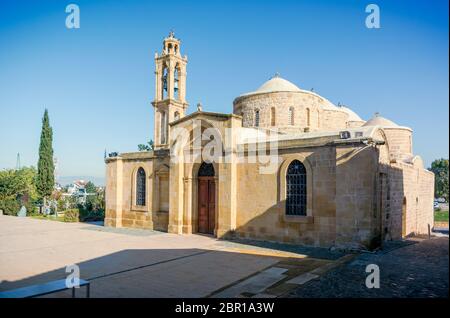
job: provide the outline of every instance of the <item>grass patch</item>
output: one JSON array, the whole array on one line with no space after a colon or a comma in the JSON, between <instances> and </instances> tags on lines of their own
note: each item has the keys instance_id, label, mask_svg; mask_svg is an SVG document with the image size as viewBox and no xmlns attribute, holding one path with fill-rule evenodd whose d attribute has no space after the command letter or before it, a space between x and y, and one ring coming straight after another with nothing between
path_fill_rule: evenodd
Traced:
<instances>
[{"instance_id":1,"label":"grass patch","mask_svg":"<svg viewBox=\"0 0 450 318\"><path fill-rule=\"evenodd\" d=\"M434 221L437 222L448 222L449 220L449 212L448 210L446 211L435 211L434 216Z\"/></svg>"},{"instance_id":2,"label":"grass patch","mask_svg":"<svg viewBox=\"0 0 450 318\"><path fill-rule=\"evenodd\" d=\"M49 220L53 221L57 221L64 222L64 216L60 216L56 217L53 215L33 215L29 216L29 217L37 219Z\"/></svg>"}]
</instances>

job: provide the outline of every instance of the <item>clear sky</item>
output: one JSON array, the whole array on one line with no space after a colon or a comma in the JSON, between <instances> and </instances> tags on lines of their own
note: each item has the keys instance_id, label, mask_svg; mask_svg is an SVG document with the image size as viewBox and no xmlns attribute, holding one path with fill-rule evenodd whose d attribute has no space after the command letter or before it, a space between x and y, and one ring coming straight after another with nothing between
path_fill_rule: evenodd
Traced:
<instances>
[{"instance_id":1,"label":"clear sky","mask_svg":"<svg viewBox=\"0 0 450 318\"><path fill-rule=\"evenodd\" d=\"M81 7L81 29L67 29L65 8L70 1L0 1L0 168L15 168L17 152L21 155L21 165L37 165L41 118L47 107L54 134L54 149L60 176L86 175L100 177L104 175L103 150L123 152L137 150L137 144L147 142L153 135L153 112L151 104L154 94L154 53L161 50L163 40L171 28L182 41L182 54L188 54L187 97L190 106L187 113L193 112L197 102L202 101L204 110L231 113L233 99L242 93L254 90L276 73L305 89L311 89L335 103L347 104L364 119L368 119L376 112L389 119L414 129L414 152L423 156L427 167L434 158L448 157L449 115L448 0L407 1L403 0L275 1L71 1ZM381 9L381 29L365 28L365 6L375 2Z\"/></svg>"}]
</instances>

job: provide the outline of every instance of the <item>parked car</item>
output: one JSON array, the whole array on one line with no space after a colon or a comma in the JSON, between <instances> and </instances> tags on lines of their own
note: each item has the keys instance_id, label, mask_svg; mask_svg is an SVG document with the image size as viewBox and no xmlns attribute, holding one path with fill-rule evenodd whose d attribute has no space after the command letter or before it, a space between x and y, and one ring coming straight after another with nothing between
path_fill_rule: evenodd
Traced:
<instances>
[{"instance_id":1,"label":"parked car","mask_svg":"<svg viewBox=\"0 0 450 318\"><path fill-rule=\"evenodd\" d=\"M439 208L440 206L438 201L436 200L435 200L433 205L435 209Z\"/></svg>"}]
</instances>

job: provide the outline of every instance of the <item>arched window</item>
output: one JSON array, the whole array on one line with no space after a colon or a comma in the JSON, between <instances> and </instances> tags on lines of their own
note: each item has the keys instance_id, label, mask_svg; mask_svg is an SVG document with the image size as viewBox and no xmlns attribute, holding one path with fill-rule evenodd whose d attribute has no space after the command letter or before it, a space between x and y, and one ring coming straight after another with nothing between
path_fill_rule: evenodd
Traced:
<instances>
[{"instance_id":1,"label":"arched window","mask_svg":"<svg viewBox=\"0 0 450 318\"><path fill-rule=\"evenodd\" d=\"M136 205L141 206L145 206L146 204L146 174L143 168L141 167L140 167L137 172L136 177Z\"/></svg>"},{"instance_id":2,"label":"arched window","mask_svg":"<svg viewBox=\"0 0 450 318\"><path fill-rule=\"evenodd\" d=\"M174 75L174 97L175 99L179 99L179 76L180 70L178 64L176 68L175 66Z\"/></svg>"},{"instance_id":3,"label":"arched window","mask_svg":"<svg viewBox=\"0 0 450 318\"><path fill-rule=\"evenodd\" d=\"M306 110L307 126L309 127L311 125L310 120L310 110L308 107Z\"/></svg>"},{"instance_id":4,"label":"arched window","mask_svg":"<svg viewBox=\"0 0 450 318\"><path fill-rule=\"evenodd\" d=\"M271 110L271 126L275 126L276 124L276 112L275 107L272 107Z\"/></svg>"},{"instance_id":5,"label":"arched window","mask_svg":"<svg viewBox=\"0 0 450 318\"><path fill-rule=\"evenodd\" d=\"M167 98L168 86L168 70L167 66L164 65L163 67L162 86L162 97L163 99Z\"/></svg>"},{"instance_id":6,"label":"arched window","mask_svg":"<svg viewBox=\"0 0 450 318\"><path fill-rule=\"evenodd\" d=\"M259 127L260 119L260 112L259 110L255 110L255 127Z\"/></svg>"},{"instance_id":7,"label":"arched window","mask_svg":"<svg viewBox=\"0 0 450 318\"><path fill-rule=\"evenodd\" d=\"M211 163L202 162L202 163L199 169L198 174L199 177L213 177L215 174L215 172L213 164Z\"/></svg>"},{"instance_id":8,"label":"arched window","mask_svg":"<svg viewBox=\"0 0 450 318\"><path fill-rule=\"evenodd\" d=\"M294 125L294 111L293 107L290 107L289 110L288 115L288 119L289 125Z\"/></svg>"},{"instance_id":9,"label":"arched window","mask_svg":"<svg viewBox=\"0 0 450 318\"><path fill-rule=\"evenodd\" d=\"M304 165L298 160L293 160L288 167L286 175L286 215L299 215L306 216L307 204L307 180L306 169Z\"/></svg>"},{"instance_id":10,"label":"arched window","mask_svg":"<svg viewBox=\"0 0 450 318\"><path fill-rule=\"evenodd\" d=\"M174 114L174 120L178 120L180 117L180 115L178 111L177 110Z\"/></svg>"},{"instance_id":11,"label":"arched window","mask_svg":"<svg viewBox=\"0 0 450 318\"><path fill-rule=\"evenodd\" d=\"M160 130L160 143L162 144L166 144L167 128L167 117L166 112L162 111L161 113Z\"/></svg>"},{"instance_id":12,"label":"arched window","mask_svg":"<svg viewBox=\"0 0 450 318\"><path fill-rule=\"evenodd\" d=\"M320 114L318 109L317 112L317 128L320 128Z\"/></svg>"}]
</instances>

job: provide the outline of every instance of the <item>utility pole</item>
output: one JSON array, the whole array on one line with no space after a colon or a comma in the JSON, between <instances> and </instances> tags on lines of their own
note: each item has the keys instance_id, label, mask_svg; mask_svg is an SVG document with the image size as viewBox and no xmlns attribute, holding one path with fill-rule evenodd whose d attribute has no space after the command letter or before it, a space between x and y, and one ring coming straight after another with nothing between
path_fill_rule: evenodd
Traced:
<instances>
[{"instance_id":1,"label":"utility pole","mask_svg":"<svg viewBox=\"0 0 450 318\"><path fill-rule=\"evenodd\" d=\"M20 170L21 169L20 154L21 153L17 153L16 164L16 170Z\"/></svg>"}]
</instances>

